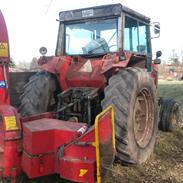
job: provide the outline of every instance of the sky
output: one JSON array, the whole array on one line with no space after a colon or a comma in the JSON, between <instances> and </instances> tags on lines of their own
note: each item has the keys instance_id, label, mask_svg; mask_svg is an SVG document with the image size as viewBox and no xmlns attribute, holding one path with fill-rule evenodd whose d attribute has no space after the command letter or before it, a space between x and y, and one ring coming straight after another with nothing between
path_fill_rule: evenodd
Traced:
<instances>
[{"instance_id":1,"label":"sky","mask_svg":"<svg viewBox=\"0 0 183 183\"><path fill-rule=\"evenodd\" d=\"M152 41L153 54L154 53L159 50L161 50L163 54L161 59L166 60L172 55L172 50L175 49L179 56L181 54L181 50L183 50L183 24L181 20L182 4L180 0L169 1L151 0L65 0L67 1L59 0L0 0L0 8L4 15L8 29L10 46L10 50L11 56L15 62L30 62L33 57L40 57L39 50L40 46L45 46L48 50L47 55L54 55L55 51L57 37L58 27L59 23L56 20L60 11L69 10L94 6L99 5L109 4L120 3L145 15L151 18L151 22L160 22L161 26L161 34L160 38L154 39Z\"/></svg>"}]
</instances>

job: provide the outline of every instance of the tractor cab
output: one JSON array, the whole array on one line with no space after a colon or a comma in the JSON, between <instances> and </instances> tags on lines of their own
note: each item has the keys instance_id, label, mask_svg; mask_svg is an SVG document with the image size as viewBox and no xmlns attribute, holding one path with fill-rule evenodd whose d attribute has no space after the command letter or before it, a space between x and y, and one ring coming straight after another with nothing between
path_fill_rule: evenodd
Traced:
<instances>
[{"instance_id":1,"label":"tractor cab","mask_svg":"<svg viewBox=\"0 0 183 183\"><path fill-rule=\"evenodd\" d=\"M141 14L134 11L120 4L114 4L112 5L98 6L96 7L76 10L60 12L59 17L60 26L59 29L56 53L57 56L63 55L78 56L85 56L89 57L98 56L104 55L108 53L114 53L123 50L138 54L139 55L145 55L149 57L152 55L151 50L150 19ZM160 33L159 28L160 28L158 23L154 24L156 36Z\"/></svg>"}]
</instances>

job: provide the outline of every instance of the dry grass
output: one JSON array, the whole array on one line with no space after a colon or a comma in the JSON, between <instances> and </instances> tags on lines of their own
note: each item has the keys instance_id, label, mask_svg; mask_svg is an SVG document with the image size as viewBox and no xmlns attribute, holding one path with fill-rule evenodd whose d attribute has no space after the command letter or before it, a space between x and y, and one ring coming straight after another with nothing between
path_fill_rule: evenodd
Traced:
<instances>
[{"instance_id":1,"label":"dry grass","mask_svg":"<svg viewBox=\"0 0 183 183\"><path fill-rule=\"evenodd\" d=\"M120 182L127 183L182 183L183 181L183 144L180 139L183 139L183 132L182 130L178 130L173 133L167 133L159 132L155 148L154 154L152 154L151 158L145 163L141 165L134 167L125 167L118 164L114 165L114 166L111 173L112 174L110 178L105 182L110 183L122 183Z\"/></svg>"}]
</instances>

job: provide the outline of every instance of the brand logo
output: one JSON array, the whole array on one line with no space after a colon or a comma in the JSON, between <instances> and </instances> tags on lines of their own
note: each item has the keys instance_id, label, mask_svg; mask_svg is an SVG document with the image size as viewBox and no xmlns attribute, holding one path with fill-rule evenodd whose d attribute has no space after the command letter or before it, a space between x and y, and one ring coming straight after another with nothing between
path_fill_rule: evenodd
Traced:
<instances>
[{"instance_id":1,"label":"brand logo","mask_svg":"<svg viewBox=\"0 0 183 183\"><path fill-rule=\"evenodd\" d=\"M87 169L80 169L79 177L83 177L88 171Z\"/></svg>"}]
</instances>

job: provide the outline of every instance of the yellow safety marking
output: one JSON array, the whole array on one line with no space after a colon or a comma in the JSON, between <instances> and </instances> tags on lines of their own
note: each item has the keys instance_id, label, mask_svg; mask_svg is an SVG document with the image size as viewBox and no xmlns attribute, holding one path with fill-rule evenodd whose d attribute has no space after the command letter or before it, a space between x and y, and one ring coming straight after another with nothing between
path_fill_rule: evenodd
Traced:
<instances>
[{"instance_id":1,"label":"yellow safety marking","mask_svg":"<svg viewBox=\"0 0 183 183\"><path fill-rule=\"evenodd\" d=\"M111 111L111 116L112 132L113 132L112 136L112 140L114 151L115 149L115 131L114 116L114 109L112 105L109 106L99 114L96 116L95 121L95 138L96 154L96 163L97 173L96 171L97 177L97 183L101 183L101 179L100 166L100 157L99 142L99 122L100 118L104 116L108 111Z\"/></svg>"},{"instance_id":2,"label":"yellow safety marking","mask_svg":"<svg viewBox=\"0 0 183 183\"><path fill-rule=\"evenodd\" d=\"M80 172L79 177L83 177L88 171L88 169L80 169Z\"/></svg>"},{"instance_id":3,"label":"yellow safety marking","mask_svg":"<svg viewBox=\"0 0 183 183\"><path fill-rule=\"evenodd\" d=\"M8 47L8 43L0 42L0 57L8 57L9 56Z\"/></svg>"},{"instance_id":4,"label":"yellow safety marking","mask_svg":"<svg viewBox=\"0 0 183 183\"><path fill-rule=\"evenodd\" d=\"M6 130L17 130L18 129L16 121L16 117L14 116L6 116L5 119Z\"/></svg>"}]
</instances>

